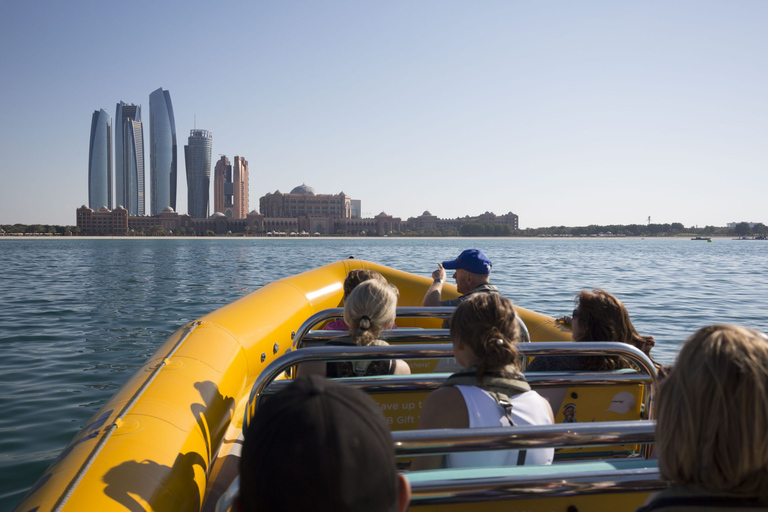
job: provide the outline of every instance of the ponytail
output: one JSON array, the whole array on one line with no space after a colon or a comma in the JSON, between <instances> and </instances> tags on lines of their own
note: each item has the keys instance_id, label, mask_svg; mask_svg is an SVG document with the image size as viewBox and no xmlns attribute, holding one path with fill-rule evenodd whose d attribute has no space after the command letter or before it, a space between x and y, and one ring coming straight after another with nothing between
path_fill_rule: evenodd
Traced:
<instances>
[{"instance_id":1,"label":"ponytail","mask_svg":"<svg viewBox=\"0 0 768 512\"><path fill-rule=\"evenodd\" d=\"M506 367L513 365L519 367L519 353L515 345L520 340L520 328L513 303L509 300L496 293L476 293L458 305L451 318L450 325L451 338L460 340L470 347L479 360L477 367L479 380L487 372L503 371Z\"/></svg>"},{"instance_id":2,"label":"ponytail","mask_svg":"<svg viewBox=\"0 0 768 512\"><path fill-rule=\"evenodd\" d=\"M398 292L396 288L388 283L375 280L369 280L360 284L354 289L345 302L344 311L344 320L350 328L350 336L355 343L360 346L367 346L377 339L383 329L387 328L394 322L396 311Z\"/></svg>"}]
</instances>

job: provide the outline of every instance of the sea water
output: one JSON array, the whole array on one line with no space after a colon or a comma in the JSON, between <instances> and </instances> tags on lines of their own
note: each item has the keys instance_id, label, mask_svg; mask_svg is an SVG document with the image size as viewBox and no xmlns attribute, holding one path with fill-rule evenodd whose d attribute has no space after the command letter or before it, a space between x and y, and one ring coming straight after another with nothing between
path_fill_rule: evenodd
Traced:
<instances>
[{"instance_id":1,"label":"sea water","mask_svg":"<svg viewBox=\"0 0 768 512\"><path fill-rule=\"evenodd\" d=\"M580 289L601 287L615 294L625 303L639 332L657 338L653 354L661 362L672 363L682 341L699 327L715 323L735 323L768 331L768 271L768 242L715 239L711 243L681 239L315 239L209 238L201 239L18 239L0 236L0 500L0 510L12 509L89 418L114 394L172 332L181 326L274 280L353 256L429 277L438 262L456 257L466 247L480 247L493 262L492 282L519 305L555 317L572 311L574 297Z\"/></svg>"}]
</instances>

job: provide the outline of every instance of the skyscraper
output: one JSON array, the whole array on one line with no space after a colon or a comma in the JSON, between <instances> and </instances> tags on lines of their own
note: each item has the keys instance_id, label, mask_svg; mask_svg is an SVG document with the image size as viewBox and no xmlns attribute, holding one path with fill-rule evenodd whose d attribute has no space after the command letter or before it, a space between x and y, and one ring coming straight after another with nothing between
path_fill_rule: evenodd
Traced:
<instances>
[{"instance_id":1,"label":"skyscraper","mask_svg":"<svg viewBox=\"0 0 768 512\"><path fill-rule=\"evenodd\" d=\"M234 217L240 219L245 219L249 211L249 182L248 163L244 157L235 156L233 166L233 189Z\"/></svg>"},{"instance_id":2,"label":"skyscraper","mask_svg":"<svg viewBox=\"0 0 768 512\"><path fill-rule=\"evenodd\" d=\"M243 157L235 156L232 166L226 156L222 155L220 159L216 164L214 172L214 210L234 219L245 219L249 211L249 188L248 163Z\"/></svg>"},{"instance_id":3,"label":"skyscraper","mask_svg":"<svg viewBox=\"0 0 768 512\"><path fill-rule=\"evenodd\" d=\"M112 147L111 142L112 120L106 111L102 109L93 113L90 138L88 176L88 203L90 208L98 210L102 207L112 208Z\"/></svg>"},{"instance_id":4,"label":"skyscraper","mask_svg":"<svg viewBox=\"0 0 768 512\"><path fill-rule=\"evenodd\" d=\"M225 156L221 154L221 158L217 162L214 169L214 211L223 213L230 218L234 217L233 203L232 168L229 159Z\"/></svg>"},{"instance_id":5,"label":"skyscraper","mask_svg":"<svg viewBox=\"0 0 768 512\"><path fill-rule=\"evenodd\" d=\"M115 121L116 123L115 144L116 192L116 203L125 207L130 215L145 215L144 182L144 159L143 126L141 120L141 107L121 102L117 104Z\"/></svg>"},{"instance_id":6,"label":"skyscraper","mask_svg":"<svg viewBox=\"0 0 768 512\"><path fill-rule=\"evenodd\" d=\"M177 173L177 145L174 115L169 91L160 88L150 93L150 184L151 196L150 215L157 215L169 206L176 211Z\"/></svg>"},{"instance_id":7,"label":"skyscraper","mask_svg":"<svg viewBox=\"0 0 768 512\"><path fill-rule=\"evenodd\" d=\"M192 129L188 139L188 143L185 147L185 159L188 193L188 214L193 218L207 218L209 214L210 173L212 146L212 132L205 130Z\"/></svg>"}]
</instances>

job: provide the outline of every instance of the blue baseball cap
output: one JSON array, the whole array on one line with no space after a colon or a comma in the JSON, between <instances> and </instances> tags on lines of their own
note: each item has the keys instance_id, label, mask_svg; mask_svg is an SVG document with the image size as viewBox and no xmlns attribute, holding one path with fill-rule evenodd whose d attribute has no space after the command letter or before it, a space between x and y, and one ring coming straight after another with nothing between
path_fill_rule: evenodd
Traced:
<instances>
[{"instance_id":1,"label":"blue baseball cap","mask_svg":"<svg viewBox=\"0 0 768 512\"><path fill-rule=\"evenodd\" d=\"M491 262L483 252L478 249L467 249L460 254L456 259L442 262L443 268L451 270L461 269L471 273L485 275L490 274L492 266Z\"/></svg>"}]
</instances>

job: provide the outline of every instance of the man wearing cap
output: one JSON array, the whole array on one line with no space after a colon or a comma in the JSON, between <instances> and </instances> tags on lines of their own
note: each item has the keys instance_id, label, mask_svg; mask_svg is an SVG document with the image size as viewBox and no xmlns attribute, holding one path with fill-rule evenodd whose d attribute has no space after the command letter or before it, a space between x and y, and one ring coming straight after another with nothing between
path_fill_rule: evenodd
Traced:
<instances>
[{"instance_id":1,"label":"man wearing cap","mask_svg":"<svg viewBox=\"0 0 768 512\"><path fill-rule=\"evenodd\" d=\"M410 485L405 476L397 472L392 438L383 415L373 400L360 390L331 381L316 375L297 378L285 389L267 400L257 411L245 434L240 463L240 505L243 512L260 511L274 512L306 510L352 512L401 512L406 510L410 499Z\"/></svg>"},{"instance_id":2,"label":"man wearing cap","mask_svg":"<svg viewBox=\"0 0 768 512\"><path fill-rule=\"evenodd\" d=\"M423 301L423 306L456 306L471 295L475 293L498 293L498 289L489 283L490 274L492 265L490 261L484 253L478 249L466 249L456 259L437 264L439 268L432 273L433 283L428 290ZM441 292L446 279L446 269L455 271L452 277L456 280L457 291L462 295L455 299L441 300Z\"/></svg>"}]
</instances>

